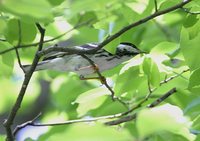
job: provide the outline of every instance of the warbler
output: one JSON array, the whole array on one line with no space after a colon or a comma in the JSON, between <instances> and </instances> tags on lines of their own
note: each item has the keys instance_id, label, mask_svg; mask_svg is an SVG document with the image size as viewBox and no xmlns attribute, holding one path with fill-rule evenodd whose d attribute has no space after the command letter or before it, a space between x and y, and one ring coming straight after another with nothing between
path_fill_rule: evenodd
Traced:
<instances>
[{"instance_id":1,"label":"warbler","mask_svg":"<svg viewBox=\"0 0 200 141\"><path fill-rule=\"evenodd\" d=\"M54 52L46 55L42 61L37 64L35 71L50 69L48 70L53 70L65 72L74 72L80 75L80 76L84 76L89 75L95 73L94 67L92 65L88 60L84 58L80 55L74 54L70 54L66 52ZM116 51L114 55L110 53L104 49L103 48L97 51L93 54L86 55L87 57L93 61L98 68L100 72L111 69L120 64L126 61L139 54L144 52L142 51L133 44L128 42L122 42L116 47ZM87 50L89 49L93 49L97 47L98 47L98 43L89 43L79 46L75 46L74 48ZM23 67L26 73L30 68L30 65L24 65Z\"/></svg>"}]
</instances>

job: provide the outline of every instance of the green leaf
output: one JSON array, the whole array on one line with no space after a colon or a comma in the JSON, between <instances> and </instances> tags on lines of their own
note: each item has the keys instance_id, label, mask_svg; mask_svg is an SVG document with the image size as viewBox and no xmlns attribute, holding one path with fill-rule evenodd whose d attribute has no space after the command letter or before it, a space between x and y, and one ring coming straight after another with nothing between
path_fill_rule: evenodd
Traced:
<instances>
[{"instance_id":1,"label":"green leaf","mask_svg":"<svg viewBox=\"0 0 200 141\"><path fill-rule=\"evenodd\" d=\"M200 46L199 48L200 33L199 35L200 29L200 19L195 25L189 28L186 28L182 27L180 40L180 44L181 50L185 59L186 63L190 68L192 70L194 70L200 67L200 57L199 52Z\"/></svg>"},{"instance_id":2,"label":"green leaf","mask_svg":"<svg viewBox=\"0 0 200 141\"><path fill-rule=\"evenodd\" d=\"M176 5L182 1L180 0L166 0L160 5L159 10L167 9L168 8Z\"/></svg>"},{"instance_id":3,"label":"green leaf","mask_svg":"<svg viewBox=\"0 0 200 141\"><path fill-rule=\"evenodd\" d=\"M14 57L13 52L8 52L8 53L1 55L0 58L1 59L0 64L1 67L0 72L1 75L0 76L6 76L6 77L11 75L13 70L14 64ZM0 42L0 46L2 49L0 50L4 50L9 48L10 47L12 46L8 43L6 42Z\"/></svg>"},{"instance_id":4,"label":"green leaf","mask_svg":"<svg viewBox=\"0 0 200 141\"><path fill-rule=\"evenodd\" d=\"M191 122L184 116L182 111L179 107L168 104L166 104L164 105L150 109L145 109L141 111L140 112L137 117L137 126L139 133L141 137L146 137L151 134L155 134L156 132L167 131L180 135L186 138L190 141L194 141L196 136L190 133L189 131L190 125L191 127Z\"/></svg>"},{"instance_id":5,"label":"green leaf","mask_svg":"<svg viewBox=\"0 0 200 141\"><path fill-rule=\"evenodd\" d=\"M53 20L53 16L51 10L51 5L47 2L49 1L43 0L33 0L35 1L29 0L3 0L2 2L1 0L0 8L2 11L10 13L16 15L16 16L21 18L27 21L28 22L32 21L37 22L41 21L44 22L48 22Z\"/></svg>"},{"instance_id":6,"label":"green leaf","mask_svg":"<svg viewBox=\"0 0 200 141\"><path fill-rule=\"evenodd\" d=\"M156 64L156 62L155 64L151 58L148 58L146 57L143 62L143 70L146 75L147 75L148 79L148 81L149 81L151 85L156 87L159 86L160 82L160 76L158 68Z\"/></svg>"},{"instance_id":7,"label":"green leaf","mask_svg":"<svg viewBox=\"0 0 200 141\"><path fill-rule=\"evenodd\" d=\"M197 35L198 37L198 35L200 31L199 32L200 28L200 20L198 16L196 15L189 15L185 20L183 27L187 29L189 36L190 41L192 39L194 39ZM191 22L188 22L189 21Z\"/></svg>"},{"instance_id":8,"label":"green leaf","mask_svg":"<svg viewBox=\"0 0 200 141\"><path fill-rule=\"evenodd\" d=\"M77 111L79 115L79 116L83 116L85 114L89 111L93 109L95 109L102 105L103 103L106 99L108 95L109 93L110 95L110 91L106 88L104 87L101 87L93 89L81 94L74 102L79 104L77 110Z\"/></svg>"},{"instance_id":9,"label":"green leaf","mask_svg":"<svg viewBox=\"0 0 200 141\"><path fill-rule=\"evenodd\" d=\"M140 15L136 12L130 8L128 4L123 4L120 10L121 13L128 23L133 23L133 21L137 21L139 19Z\"/></svg>"},{"instance_id":10,"label":"green leaf","mask_svg":"<svg viewBox=\"0 0 200 141\"><path fill-rule=\"evenodd\" d=\"M15 46L18 42L19 40L19 32L20 34L19 29L22 29L21 30L21 43L25 43L33 41L35 39L37 31L35 25L36 24L30 23L22 22L16 19L12 19L8 21L8 23L6 31L5 36L8 42L12 43L10 44L15 44ZM18 27L20 26L20 28Z\"/></svg>"},{"instance_id":11,"label":"green leaf","mask_svg":"<svg viewBox=\"0 0 200 141\"><path fill-rule=\"evenodd\" d=\"M139 88L139 86L143 84L144 81L145 83L145 77L140 75L139 66L134 66L130 67L121 74L119 76L117 79L116 84L114 88L114 90L117 96L121 95L125 93L129 93L132 95L129 98L132 98L133 95L139 91L140 93ZM129 97L125 97L127 98Z\"/></svg>"},{"instance_id":12,"label":"green leaf","mask_svg":"<svg viewBox=\"0 0 200 141\"><path fill-rule=\"evenodd\" d=\"M195 93L199 93L200 87L200 68L199 68L195 70L194 70L190 77L189 82L188 89L193 92Z\"/></svg>"}]
</instances>

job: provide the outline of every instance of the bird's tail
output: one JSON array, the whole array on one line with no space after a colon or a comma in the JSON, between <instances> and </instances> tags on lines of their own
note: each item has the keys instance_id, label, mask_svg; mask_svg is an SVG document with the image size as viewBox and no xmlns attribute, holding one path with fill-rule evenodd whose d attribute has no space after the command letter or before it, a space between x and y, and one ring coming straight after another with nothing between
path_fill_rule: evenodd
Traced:
<instances>
[{"instance_id":1,"label":"bird's tail","mask_svg":"<svg viewBox=\"0 0 200 141\"><path fill-rule=\"evenodd\" d=\"M39 62L36 67L35 70L36 71L38 71L46 69L46 65L48 61L41 61L43 62ZM31 65L23 65L23 69L25 72L25 73L29 71L31 67Z\"/></svg>"}]
</instances>

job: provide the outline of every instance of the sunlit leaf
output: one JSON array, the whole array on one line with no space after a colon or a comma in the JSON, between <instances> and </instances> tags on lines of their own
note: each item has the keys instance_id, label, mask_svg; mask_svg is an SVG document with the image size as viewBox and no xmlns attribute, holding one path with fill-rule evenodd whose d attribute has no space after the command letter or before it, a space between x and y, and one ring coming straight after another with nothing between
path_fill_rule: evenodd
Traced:
<instances>
[{"instance_id":1,"label":"sunlit leaf","mask_svg":"<svg viewBox=\"0 0 200 141\"><path fill-rule=\"evenodd\" d=\"M105 46L104 49L113 54L115 54L116 50L116 48L120 43L120 38L118 38L116 39Z\"/></svg>"},{"instance_id":2,"label":"sunlit leaf","mask_svg":"<svg viewBox=\"0 0 200 141\"><path fill-rule=\"evenodd\" d=\"M6 12L11 13L22 18L27 21L43 21L47 22L48 21L52 21L53 17L51 11L51 7L49 3L45 0L36 0L32 1L28 0L17 0L19 1L13 0L2 0L0 5L0 9Z\"/></svg>"},{"instance_id":3,"label":"sunlit leaf","mask_svg":"<svg viewBox=\"0 0 200 141\"><path fill-rule=\"evenodd\" d=\"M33 40L35 39L37 31L35 25L36 24L31 23L27 23L20 21L16 19L12 19L8 21L8 24L6 29L6 33L5 35L7 40L11 43L16 45L19 41L20 39L22 44L23 43L34 41ZM14 29L16 30L13 30ZM22 31L19 31L20 30Z\"/></svg>"},{"instance_id":4,"label":"sunlit leaf","mask_svg":"<svg viewBox=\"0 0 200 141\"><path fill-rule=\"evenodd\" d=\"M163 130L171 132L175 134L181 135L186 138L190 141L194 141L195 139L195 135L191 134L189 131L189 127L191 126L191 122L184 116L182 111L179 107L168 104L166 104L164 105L150 109L146 109L141 111L138 116L137 119L137 127L141 136L144 137L157 132L163 131Z\"/></svg>"},{"instance_id":5,"label":"sunlit leaf","mask_svg":"<svg viewBox=\"0 0 200 141\"><path fill-rule=\"evenodd\" d=\"M116 93L116 95L121 95L125 93L129 93L133 94L137 92L138 92L139 86L145 82L145 77L143 76L138 75L140 74L139 67L137 66L133 66L131 67L130 67L125 71L121 74L119 76L117 79L116 85L115 85L114 89Z\"/></svg>"},{"instance_id":6,"label":"sunlit leaf","mask_svg":"<svg viewBox=\"0 0 200 141\"><path fill-rule=\"evenodd\" d=\"M79 115L80 116L84 115L86 113L90 110L97 108L105 101L107 97L110 92L107 88L103 87L98 87L100 88L96 88L88 91L84 93L79 96L78 97L75 101L75 103L78 103L79 105L77 109L77 111Z\"/></svg>"},{"instance_id":7,"label":"sunlit leaf","mask_svg":"<svg viewBox=\"0 0 200 141\"><path fill-rule=\"evenodd\" d=\"M156 62L155 64L151 58L145 58L143 62L143 70L146 75L147 75L148 79L148 80L152 86L159 86L160 80L160 76L158 68L156 64Z\"/></svg>"},{"instance_id":8,"label":"sunlit leaf","mask_svg":"<svg viewBox=\"0 0 200 141\"><path fill-rule=\"evenodd\" d=\"M200 39L200 24L200 20L196 21L194 22L196 23L188 25L186 20L185 27L182 27L180 40L180 44L181 50L188 66L193 70L199 68L200 66L198 62L199 62L200 58L199 54L198 56L199 47L198 43ZM192 16L193 19L197 17L196 16Z\"/></svg>"},{"instance_id":9,"label":"sunlit leaf","mask_svg":"<svg viewBox=\"0 0 200 141\"><path fill-rule=\"evenodd\" d=\"M188 89L193 92L198 93L200 89L200 68L199 68L193 72L190 77L189 82Z\"/></svg>"}]
</instances>

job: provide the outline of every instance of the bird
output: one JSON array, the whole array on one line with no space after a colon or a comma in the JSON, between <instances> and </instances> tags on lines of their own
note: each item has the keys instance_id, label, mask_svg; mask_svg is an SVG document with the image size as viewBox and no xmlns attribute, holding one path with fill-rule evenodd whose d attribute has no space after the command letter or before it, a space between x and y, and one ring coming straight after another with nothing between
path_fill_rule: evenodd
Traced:
<instances>
[{"instance_id":1,"label":"bird","mask_svg":"<svg viewBox=\"0 0 200 141\"><path fill-rule=\"evenodd\" d=\"M82 56L77 54L70 54L66 52L53 52L45 55L42 61L38 63L35 69L35 71L46 70L52 70L64 72L74 72L78 74L80 76L86 76L92 74L96 72L94 68L90 62ZM130 59L139 54L144 53L143 51L142 51L133 44L128 42L122 42L116 47L116 51L114 55L104 49L100 49L93 54L85 54L85 56L94 62L96 67L98 68L99 72L102 72L111 69L120 64ZM100 44L96 43L87 43L87 44L76 46L74 46L74 48L82 50L87 50L96 48ZM29 71L31 66L32 65L24 65L23 68L25 72Z\"/></svg>"}]
</instances>

